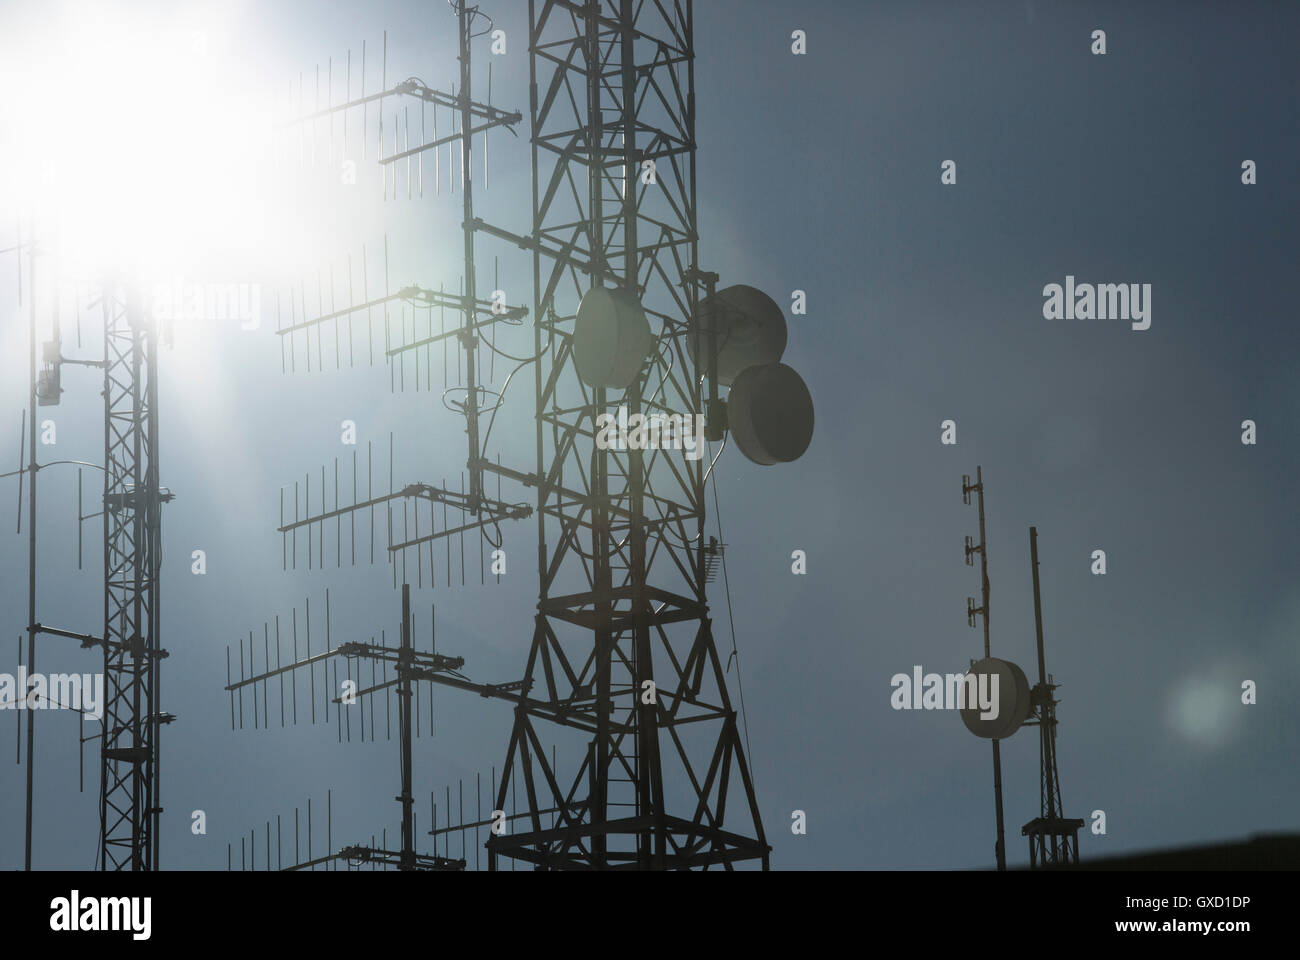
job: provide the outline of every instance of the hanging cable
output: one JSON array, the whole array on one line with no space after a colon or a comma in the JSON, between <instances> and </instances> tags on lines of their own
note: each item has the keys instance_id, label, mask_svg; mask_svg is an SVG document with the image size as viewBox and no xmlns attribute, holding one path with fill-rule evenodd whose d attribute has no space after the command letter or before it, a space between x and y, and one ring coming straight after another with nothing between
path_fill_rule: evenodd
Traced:
<instances>
[{"instance_id":1,"label":"hanging cable","mask_svg":"<svg viewBox=\"0 0 1300 960\"><path fill-rule=\"evenodd\" d=\"M737 681L746 751L750 766L750 779L757 790L754 772L754 757L750 743L743 689L743 683L734 623L734 616L727 571L724 537L716 477L713 477L713 488L719 543L724 545L720 554L733 650L731 657L736 660L737 670Z\"/></svg>"}]
</instances>

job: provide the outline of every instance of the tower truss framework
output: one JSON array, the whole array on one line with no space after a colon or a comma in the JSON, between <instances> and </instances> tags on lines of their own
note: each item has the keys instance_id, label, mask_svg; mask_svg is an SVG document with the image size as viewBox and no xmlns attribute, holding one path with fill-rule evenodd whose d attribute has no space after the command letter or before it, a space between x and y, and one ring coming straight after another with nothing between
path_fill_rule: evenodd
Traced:
<instances>
[{"instance_id":1,"label":"tower truss framework","mask_svg":"<svg viewBox=\"0 0 1300 960\"><path fill-rule=\"evenodd\" d=\"M537 487L540 594L528 658L497 796L501 810L517 781L527 817L524 829L488 839L489 867L508 857L544 869L678 869L768 862L769 854L742 738L714 638L706 593L711 554L704 537L706 460L672 450L607 449L596 443L599 415L697 415L703 411L701 385L688 343L702 290L697 261L693 16L691 2L529 0L530 103L533 168L532 233L521 239L479 223L479 228L523 243L534 252L537 472L530 476L483 461L483 466ZM654 353L625 391L584 385L575 365L574 316L583 293L595 286L622 287L637 294L655 333ZM572 731L566 756L552 763L537 732L543 722Z\"/></svg>"},{"instance_id":2,"label":"tower truss framework","mask_svg":"<svg viewBox=\"0 0 1300 960\"><path fill-rule=\"evenodd\" d=\"M161 507L172 495L158 484L157 331L132 289L106 287L103 296L105 357L103 394L105 407L104 538L105 626L103 640L105 684L101 758L101 863L103 870L151 870L158 866L158 817L160 813L159 727L172 718L159 710L161 660L168 655L160 646L160 588Z\"/></svg>"}]
</instances>

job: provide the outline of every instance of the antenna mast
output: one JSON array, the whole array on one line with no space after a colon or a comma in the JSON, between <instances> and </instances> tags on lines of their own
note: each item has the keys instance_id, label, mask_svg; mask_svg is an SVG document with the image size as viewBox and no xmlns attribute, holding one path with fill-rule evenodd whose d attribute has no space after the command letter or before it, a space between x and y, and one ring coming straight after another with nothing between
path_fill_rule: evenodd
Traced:
<instances>
[{"instance_id":1,"label":"antenna mast","mask_svg":"<svg viewBox=\"0 0 1300 960\"><path fill-rule=\"evenodd\" d=\"M970 505L970 495L973 491L978 495L979 545L973 546L970 536L966 537L965 553L967 565L971 565L973 555L978 552L980 559L982 603L977 609L973 604L973 599L967 598L968 623L973 628L975 624L975 617L980 616L983 622L984 658L990 658L989 596L990 589L987 566L986 535L982 466L977 465L977 481L971 485L969 475L963 475L963 498L965 504ZM992 739L992 754L996 823L996 841L995 845L997 868L1000 872L1006 870L1004 816L1003 811L1000 743L998 739Z\"/></svg>"},{"instance_id":2,"label":"antenna mast","mask_svg":"<svg viewBox=\"0 0 1300 960\"><path fill-rule=\"evenodd\" d=\"M1045 663L1036 526L1031 526L1029 531L1039 678L1031 693L1038 715L1040 739L1040 816L1022 826L1022 836L1028 836L1031 868L1078 863L1078 832L1085 820L1064 818L1056 756L1056 724L1054 692L1057 686L1045 669Z\"/></svg>"},{"instance_id":3,"label":"antenna mast","mask_svg":"<svg viewBox=\"0 0 1300 960\"><path fill-rule=\"evenodd\" d=\"M137 288L107 285L103 288L105 441L104 536L105 627L103 636L105 697L101 757L102 869L157 869L159 797L159 727L175 718L160 711L160 663L168 654L159 644L161 506L174 498L158 484L157 328L155 320L145 313Z\"/></svg>"}]
</instances>

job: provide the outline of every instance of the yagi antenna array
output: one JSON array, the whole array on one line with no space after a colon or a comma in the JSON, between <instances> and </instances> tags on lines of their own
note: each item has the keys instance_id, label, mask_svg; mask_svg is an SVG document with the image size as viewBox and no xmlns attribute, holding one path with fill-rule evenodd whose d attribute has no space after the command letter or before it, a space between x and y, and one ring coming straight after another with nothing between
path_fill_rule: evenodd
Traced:
<instances>
[{"instance_id":1,"label":"yagi antenna array","mask_svg":"<svg viewBox=\"0 0 1300 960\"><path fill-rule=\"evenodd\" d=\"M329 467L322 465L317 480L310 471L280 491L280 522L277 530L282 536L282 569L298 569L300 554L308 569L325 568L327 555L332 553L338 569L344 565L343 541L347 539L349 566L356 566L358 557L372 565L380 555L392 566L394 587L400 582L407 583L413 566L416 586L423 587L427 569L430 586L436 586L441 562L446 586L452 586L454 568L459 566L461 586L466 584L465 532L479 531L480 583L486 583L487 544L496 550L502 544L501 521L527 518L534 511L530 505L480 497L476 505L470 497L462 474L455 490L444 479L437 485L417 481L396 486L393 479L394 438L389 436L387 491L376 491L373 442L367 442L364 466L356 449L348 462L335 458ZM376 549L376 512L383 532ZM358 515L363 525L358 539ZM434 549L440 540L446 550Z\"/></svg>"},{"instance_id":2,"label":"yagi antenna array","mask_svg":"<svg viewBox=\"0 0 1300 960\"><path fill-rule=\"evenodd\" d=\"M435 347L442 347L442 382L450 384L448 344L474 335L455 315L464 313L463 275L458 281L456 294L448 292L443 283L436 289L411 283L395 287L391 279L388 237L384 237L382 259L371 265L372 258L363 244L359 258L347 255L344 275L331 263L325 271L318 271L310 283L304 277L276 298L277 334L281 341L282 373L322 372L331 364L335 370L358 365L374 366L380 359L390 367L390 391L432 390ZM476 298L473 305L474 329L483 330L500 323L518 327L529 312L526 307L509 305L500 300ZM464 375L463 358L457 355L455 373L457 386ZM501 352L489 342L489 364ZM449 327L447 311L454 312Z\"/></svg>"},{"instance_id":3,"label":"yagi antenna array","mask_svg":"<svg viewBox=\"0 0 1300 960\"><path fill-rule=\"evenodd\" d=\"M464 659L435 653L432 608L430 651L417 650L414 641L415 622L410 609L410 585L403 584L398 647L390 647L382 630L379 643L350 641L331 648L329 598L326 594L326 650L314 656L310 651L310 608L304 613L306 650L300 658L297 647L297 615L293 613L293 661L284 666L278 617L276 623L276 667L270 667L270 624L264 624L262 672L256 672L256 638L250 633L247 672L241 639L239 680L231 680L231 656L227 648L228 691L231 696L232 729L236 719L236 699L240 726L244 723L244 691L251 693L254 727L258 727L258 694L260 685L262 723L271 724L267 687L272 680L278 681L281 725L290 717L298 721L297 676L304 670L310 675L310 716L316 723L317 667L326 674L326 692L321 698L326 724L332 703L340 742L346 725L350 741L352 707L358 706L361 740L365 739L365 706L370 705L371 740L375 740L374 696L384 692L386 723L391 737L390 699L397 699L401 789L397 798L402 810L400 850L389 850L385 831L382 846L355 844L336 851L332 847L332 801L327 816L327 848L323 858L314 857L311 841L311 818L308 806L308 860L299 860L297 811L295 815L295 857L289 871L334 863L392 865L401 870L462 870L465 863L418 853L415 848L416 819L412 789L412 740L420 734L420 690L423 683L444 675L469 683L459 672ZM270 826L268 820L266 833L267 869L270 864ZM345 678L339 682L338 660L344 660ZM432 695L426 691L430 711L429 729L432 734ZM280 832L277 820L277 863L280 859ZM371 668L368 683L362 667L368 660ZM286 699L284 676L290 676L290 691ZM255 857L255 832L248 837ZM246 863L241 840L241 868ZM332 685L329 681L329 667L333 668Z\"/></svg>"},{"instance_id":4,"label":"yagi antenna array","mask_svg":"<svg viewBox=\"0 0 1300 960\"><path fill-rule=\"evenodd\" d=\"M521 114L492 107L492 67L488 65L487 102L462 101L453 78L447 93L434 89L416 75L389 86L386 35L384 31L378 68L368 65L367 44L363 39L358 59L348 49L337 78L332 56L327 59L324 71L316 63L310 88L303 72L289 86L288 119L280 123L282 161L301 170L320 167L338 169L344 164L374 160L379 166L383 200L398 200L403 181L407 200L425 197L427 168L430 192L438 197L445 186L449 196L473 177L472 165L465 164L472 151L456 149L467 129L470 141L482 133L483 188L489 187L489 132L500 125L509 130L522 119ZM343 176L355 177L354 168ZM354 59L358 63L354 81ZM446 146L445 163L441 148Z\"/></svg>"},{"instance_id":5,"label":"yagi antenna array","mask_svg":"<svg viewBox=\"0 0 1300 960\"><path fill-rule=\"evenodd\" d=\"M400 644L391 643L385 628L365 641L348 641L332 647L330 594L326 590L323 615L317 604L315 623L317 652L313 653L313 612L310 598L306 598L301 612L296 605L289 614L264 622L260 639L253 630L239 640L237 654L227 645L227 687L230 699L231 729L265 729L277 724L282 728L302 722L330 724L332 710L339 743L353 740L353 719L358 724L359 741L376 740L381 724L387 741L393 738L393 696L405 670L409 671L413 698L414 736L433 735L433 699L428 679L436 673L466 679L459 671L464 659L436 654L435 610L430 604L429 650L413 649L405 662ZM375 701L383 696L380 717L376 718ZM415 615L410 616L412 633L417 627Z\"/></svg>"},{"instance_id":6,"label":"yagi antenna array","mask_svg":"<svg viewBox=\"0 0 1300 960\"><path fill-rule=\"evenodd\" d=\"M256 828L240 838L239 870L252 871L260 869L289 872L339 869L341 863L346 870L380 869L403 866L403 853L389 848L387 827L383 828L378 836L370 835L368 843L354 843L335 848L333 842L332 791L327 791L324 853L319 853L318 840L313 837L313 828L319 815L313 816L313 805L310 797L303 808L295 807L292 820L292 847L286 836L288 826L277 813L274 824L268 819L264 825L263 842L259 843ZM465 860L430 854L413 853L411 860L416 870L435 871L457 871L465 869ZM233 844L228 844L228 870L234 870Z\"/></svg>"},{"instance_id":7,"label":"yagi antenna array","mask_svg":"<svg viewBox=\"0 0 1300 960\"><path fill-rule=\"evenodd\" d=\"M305 113L305 90L299 77L298 116L285 126L298 130L300 162L306 155L303 137L309 134L314 160L322 123L329 133L327 156L332 157L334 122L338 117L346 145L350 118L360 112L363 152L372 104L379 113L377 159L384 172L385 198L388 194L388 168L404 162L409 170L411 158L417 158L422 183L424 154L429 153L437 166L438 147L460 145L465 256L457 295L410 283L393 289L385 237L382 293L377 278L372 295L368 261L363 249L359 297L355 272L349 261L345 303L340 309L333 268L329 275L329 304L325 302L323 277L317 276L316 310L309 311L304 281L299 283L296 301L291 290L287 325L280 307L277 327L282 343L282 367L297 370L298 333L305 348L304 365L310 369L314 329L317 370L325 366L324 347L327 327L332 337L335 368L341 367L344 343L341 325L346 320L348 365L356 363L355 326L361 314L366 315L366 361L374 363L375 310L383 323L383 355L390 368L390 389L406 388L408 352L414 361L414 385L419 388L421 350L423 354L426 389L432 389L432 346L444 343L444 405L466 419L468 487L467 512L480 520L480 525L496 525L506 514L494 510L484 495L480 417L494 410L502 397L481 384L480 331L499 322L520 323L528 311L477 295L473 237L476 230L472 198L472 138L497 126L511 127L523 119L520 113L503 111L472 98L469 46L478 12L456 7L460 22L460 85L450 93L439 92L414 76L389 87L385 33L378 92L367 93L364 46L358 95L353 97L350 53L345 76L343 101L335 104L332 60L327 66L325 103L321 106L319 66L317 72L314 109ZM394 150L384 153L384 106L392 98L419 105L421 133L418 144L410 146L408 110L404 114L406 139L399 149L394 125ZM465 356L457 356L457 387L447 382L446 344L455 338ZM450 111L450 132L440 137L436 132L438 110ZM424 117L432 111L435 133L429 140ZM460 317L449 326L445 311L450 306ZM394 330L392 307L397 306L398 330ZM439 310L438 332L434 332L434 307Z\"/></svg>"},{"instance_id":8,"label":"yagi antenna array","mask_svg":"<svg viewBox=\"0 0 1300 960\"><path fill-rule=\"evenodd\" d=\"M516 821L533 819L533 810L518 811L516 791L512 781L509 814L503 809L490 809L497 794L496 767L492 766L490 774L489 791L484 799L482 773L476 773L474 784L474 820L465 820L465 787L463 779L458 780L454 803L449 783L445 788L441 820L435 790L430 795L432 826L428 834L433 838L435 855L440 837L443 844L443 857L449 859L458 852L461 863L468 863L468 832L473 831L475 870L481 867L482 832L509 832ZM550 816L550 825L553 829L563 808L554 807L538 811L539 816ZM459 850L454 849L452 841L453 835L458 835ZM552 744L552 768L555 766L555 748ZM455 824L451 822L455 810Z\"/></svg>"}]
</instances>

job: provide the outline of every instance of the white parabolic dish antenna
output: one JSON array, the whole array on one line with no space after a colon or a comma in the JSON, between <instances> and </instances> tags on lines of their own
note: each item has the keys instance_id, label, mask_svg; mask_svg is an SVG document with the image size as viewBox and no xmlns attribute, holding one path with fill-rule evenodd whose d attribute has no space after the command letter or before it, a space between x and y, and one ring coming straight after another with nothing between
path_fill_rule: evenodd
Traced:
<instances>
[{"instance_id":1,"label":"white parabolic dish antenna","mask_svg":"<svg viewBox=\"0 0 1300 960\"><path fill-rule=\"evenodd\" d=\"M593 287L581 299L574 327L574 358L577 371L583 382L594 388L603 387L624 390L631 386L654 345L654 339L644 310L634 294L623 288Z\"/></svg>"},{"instance_id":2,"label":"white parabolic dish antenna","mask_svg":"<svg viewBox=\"0 0 1300 960\"><path fill-rule=\"evenodd\" d=\"M782 310L768 295L754 287L742 284L727 287L702 300L697 309L701 319L698 350L707 357L709 332L716 331L717 351L717 378L719 383L730 386L743 371L749 367L776 363L782 359L787 342L787 324ZM696 336L687 338L692 361L698 364Z\"/></svg>"},{"instance_id":3,"label":"white parabolic dish antenna","mask_svg":"<svg viewBox=\"0 0 1300 960\"><path fill-rule=\"evenodd\" d=\"M734 381L727 402L727 418L732 437L744 456L761 466L794 461L806 451L811 441L814 425L813 401L807 387L798 373L785 364L773 363L746 368Z\"/></svg>"},{"instance_id":4,"label":"white parabolic dish antenna","mask_svg":"<svg viewBox=\"0 0 1300 960\"><path fill-rule=\"evenodd\" d=\"M1031 704L1029 683L1022 669L1012 662L989 657L972 665L966 676L976 675L979 689L991 691L993 674L997 676L997 716L993 719L982 719L978 703L971 704L968 692L967 705L960 710L961 717L967 728L978 737L989 739L1005 739L1014 733L1029 716Z\"/></svg>"}]
</instances>

